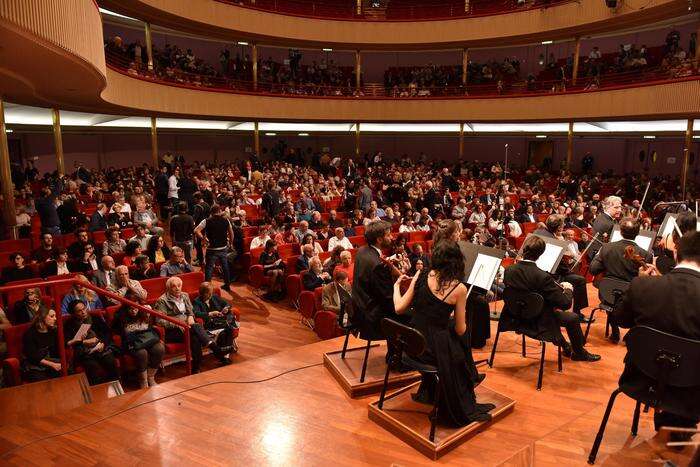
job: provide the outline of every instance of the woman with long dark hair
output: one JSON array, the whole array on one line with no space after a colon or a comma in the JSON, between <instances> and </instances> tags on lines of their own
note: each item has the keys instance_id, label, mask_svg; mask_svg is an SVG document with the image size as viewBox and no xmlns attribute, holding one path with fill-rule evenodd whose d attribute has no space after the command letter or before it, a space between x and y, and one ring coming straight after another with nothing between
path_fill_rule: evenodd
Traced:
<instances>
[{"instance_id":1,"label":"woman with long dark hair","mask_svg":"<svg viewBox=\"0 0 700 467\"><path fill-rule=\"evenodd\" d=\"M446 239L436 244L432 257L431 268L416 272L406 293L402 296L400 290L401 281L407 277L403 276L394 284L394 301L396 312L402 315L410 306L415 310L410 325L421 332L426 339L427 345L425 352L416 360L437 367L442 388L438 411L441 423L451 426L464 426L475 421L488 421L492 417L488 412L496 407L492 404L477 404L474 388L484 379L477 371L470 351L466 317L467 289L461 281L464 274L464 264L459 246L452 240ZM418 402L433 404L436 396L436 382L432 376L424 377L418 391L413 397Z\"/></svg>"}]
</instances>

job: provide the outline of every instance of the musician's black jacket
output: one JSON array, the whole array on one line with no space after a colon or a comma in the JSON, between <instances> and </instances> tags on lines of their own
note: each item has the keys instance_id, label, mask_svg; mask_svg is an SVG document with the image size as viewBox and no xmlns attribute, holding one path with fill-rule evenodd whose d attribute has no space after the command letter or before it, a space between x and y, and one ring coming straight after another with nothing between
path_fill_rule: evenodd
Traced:
<instances>
[{"instance_id":1,"label":"musician's black jacket","mask_svg":"<svg viewBox=\"0 0 700 467\"><path fill-rule=\"evenodd\" d=\"M652 259L651 255L637 245L634 241L624 239L611 243L604 244L591 263L589 270L593 275L604 272L606 277L612 277L623 281L628 282L638 276L638 267L633 264L633 262L625 257L625 249L629 246L633 246L634 252L650 263Z\"/></svg>"}]
</instances>

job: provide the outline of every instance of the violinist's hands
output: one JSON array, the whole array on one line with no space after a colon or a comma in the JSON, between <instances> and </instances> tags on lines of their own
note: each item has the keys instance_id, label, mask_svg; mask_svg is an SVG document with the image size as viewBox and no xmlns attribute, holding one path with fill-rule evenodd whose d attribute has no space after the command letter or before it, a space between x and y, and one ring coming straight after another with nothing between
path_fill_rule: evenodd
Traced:
<instances>
[{"instance_id":1,"label":"violinist's hands","mask_svg":"<svg viewBox=\"0 0 700 467\"><path fill-rule=\"evenodd\" d=\"M660 276L661 274L654 264L647 264L644 266L640 267L638 271L640 276Z\"/></svg>"},{"instance_id":2,"label":"violinist's hands","mask_svg":"<svg viewBox=\"0 0 700 467\"><path fill-rule=\"evenodd\" d=\"M571 283L567 282L562 282L561 285L564 290L574 291L573 290L573 286Z\"/></svg>"},{"instance_id":3,"label":"violinist's hands","mask_svg":"<svg viewBox=\"0 0 700 467\"><path fill-rule=\"evenodd\" d=\"M407 275L403 274L401 274L397 279L394 284L394 289L400 289L401 285L404 280L408 280L409 278Z\"/></svg>"}]
</instances>

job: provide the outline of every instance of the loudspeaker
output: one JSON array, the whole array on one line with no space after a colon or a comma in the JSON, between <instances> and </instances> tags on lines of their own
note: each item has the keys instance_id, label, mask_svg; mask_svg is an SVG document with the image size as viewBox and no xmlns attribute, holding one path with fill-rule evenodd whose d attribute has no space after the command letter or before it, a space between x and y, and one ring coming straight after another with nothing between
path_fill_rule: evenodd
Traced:
<instances>
[{"instance_id":1,"label":"loudspeaker","mask_svg":"<svg viewBox=\"0 0 700 467\"><path fill-rule=\"evenodd\" d=\"M605 0L606 6L612 9L617 8L617 0Z\"/></svg>"}]
</instances>

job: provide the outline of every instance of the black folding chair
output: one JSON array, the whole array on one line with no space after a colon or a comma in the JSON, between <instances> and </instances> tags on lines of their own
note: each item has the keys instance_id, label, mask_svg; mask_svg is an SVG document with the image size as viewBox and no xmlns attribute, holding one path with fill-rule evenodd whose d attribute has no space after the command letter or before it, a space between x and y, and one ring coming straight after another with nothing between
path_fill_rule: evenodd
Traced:
<instances>
[{"instance_id":1,"label":"black folding chair","mask_svg":"<svg viewBox=\"0 0 700 467\"><path fill-rule=\"evenodd\" d=\"M388 385L390 367L400 364L409 369L419 372L423 375L431 375L436 380L435 399L433 408L429 414L431 425L429 439L433 443L435 435L439 404L442 391L437 367L414 360L425 352L426 341L423 335L415 329L388 318L384 318L381 324L382 330L392 351L389 364L385 373L382 389L378 403L378 409L382 410Z\"/></svg>"},{"instance_id":2,"label":"black folding chair","mask_svg":"<svg viewBox=\"0 0 700 467\"><path fill-rule=\"evenodd\" d=\"M687 388L700 386L700 341L676 336L645 326L636 326L629 331L625 338L627 349L626 367L629 365L648 379L648 386L642 394L637 390L633 391L622 379L618 388L612 392L598 432L588 458L588 464L594 464L615 399L622 392L636 400L631 432L634 437L637 433L641 405L666 411L673 399L667 395L667 388Z\"/></svg>"},{"instance_id":3,"label":"black folding chair","mask_svg":"<svg viewBox=\"0 0 700 467\"><path fill-rule=\"evenodd\" d=\"M598 284L598 293L600 301L599 305L591 310L584 337L584 342L587 342L591 324L593 321L594 315L596 311L604 311L607 315L605 333L605 337L609 336L610 321L609 316L612 311L620 304L625 293L629 287L630 283L622 280L610 277L604 277Z\"/></svg>"},{"instance_id":4,"label":"black folding chair","mask_svg":"<svg viewBox=\"0 0 700 467\"><path fill-rule=\"evenodd\" d=\"M503 291L504 307L504 312L502 312L490 358L488 362L489 367L493 367L494 360L500 333L513 330L522 335L522 356L526 357L526 351L525 336L529 337L539 341L542 348L538 375L537 390L541 390L542 385L546 346L546 342L551 342L557 345L558 351L558 371L562 372L562 355L561 346L552 340L546 340L539 336L533 334L524 326L516 325L516 329L503 329L502 325L504 321L503 313L505 312L516 320L532 320L538 317L541 313L544 305L544 298L539 294L532 292L522 291L508 287Z\"/></svg>"},{"instance_id":5,"label":"black folding chair","mask_svg":"<svg viewBox=\"0 0 700 467\"><path fill-rule=\"evenodd\" d=\"M349 337L351 333L358 332L359 328L357 325L352 323L353 313L353 309L351 300L346 302L341 302L341 309L338 315L338 324L341 329L345 331L345 337L343 347L341 353L341 359L345 358L349 341ZM365 379L368 360L372 340L368 340L366 345L360 379L360 383L363 383Z\"/></svg>"}]
</instances>

